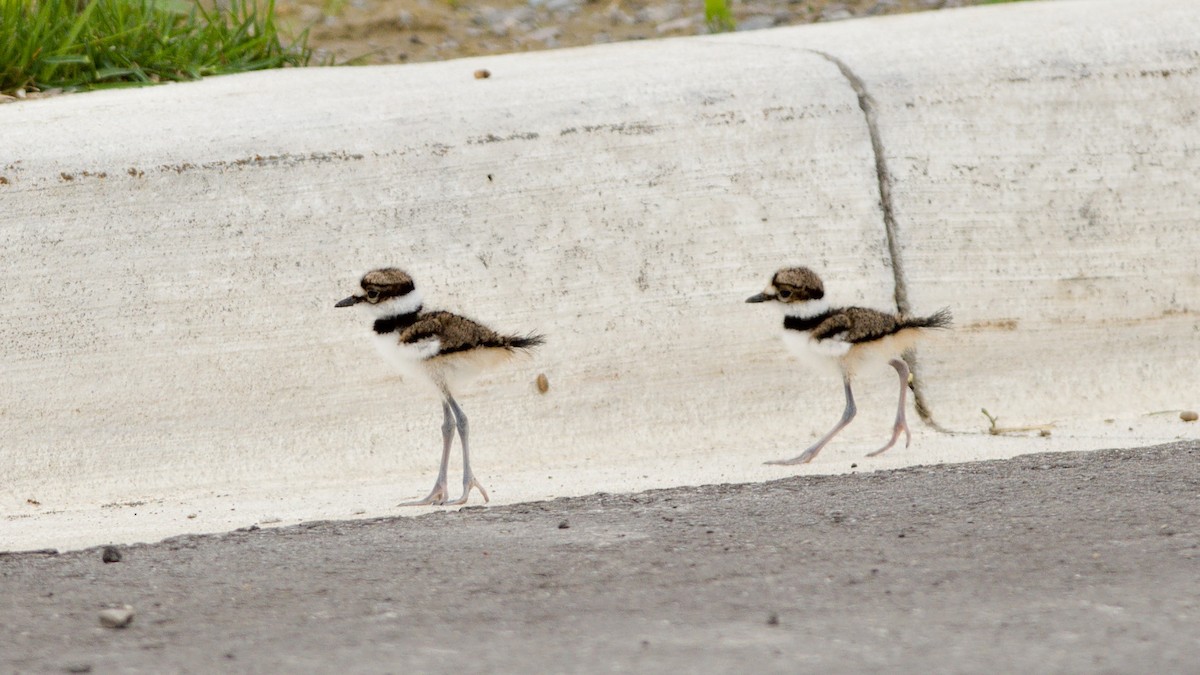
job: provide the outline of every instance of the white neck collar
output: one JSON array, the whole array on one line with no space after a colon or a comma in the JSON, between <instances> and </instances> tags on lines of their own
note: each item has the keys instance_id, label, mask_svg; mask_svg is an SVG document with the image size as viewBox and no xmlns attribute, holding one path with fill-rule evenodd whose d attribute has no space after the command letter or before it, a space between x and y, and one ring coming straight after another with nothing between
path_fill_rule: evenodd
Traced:
<instances>
[{"instance_id":1,"label":"white neck collar","mask_svg":"<svg viewBox=\"0 0 1200 675\"><path fill-rule=\"evenodd\" d=\"M815 299L797 303L781 304L782 309L785 316L801 319L811 318L825 313L829 311L829 303L824 299Z\"/></svg>"}]
</instances>

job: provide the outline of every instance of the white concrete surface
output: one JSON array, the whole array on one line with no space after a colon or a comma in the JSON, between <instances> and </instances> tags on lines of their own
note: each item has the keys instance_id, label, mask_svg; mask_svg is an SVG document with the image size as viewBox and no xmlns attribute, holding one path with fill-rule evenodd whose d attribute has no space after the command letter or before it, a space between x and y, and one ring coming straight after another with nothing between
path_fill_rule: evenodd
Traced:
<instances>
[{"instance_id":1,"label":"white concrete surface","mask_svg":"<svg viewBox=\"0 0 1200 675\"><path fill-rule=\"evenodd\" d=\"M1007 12L987 8L896 17L885 40L870 21L817 27L802 35L803 46L837 55L865 82L873 99L892 177L901 260L913 308L952 306L963 328L955 337L959 348L931 351L924 361L930 407L941 424L965 430L979 423L979 406L1002 410L1014 421L1033 423L1052 417L1104 417L1197 404L1200 394L1200 217L1200 48L1185 35L1200 29L1200 5L1188 2L1074 2L1025 2ZM784 33L764 32L745 36L764 45L796 46Z\"/></svg>"},{"instance_id":2,"label":"white concrete surface","mask_svg":"<svg viewBox=\"0 0 1200 675\"><path fill-rule=\"evenodd\" d=\"M498 502L701 482L759 480L797 473L858 470L1166 440L1198 432L1162 409L1197 408L1198 215L1200 56L1193 43L1200 21L1189 0L1135 3L1063 0L728 35L394 67L281 71L0 106L3 389L0 400L0 550L154 539L183 532L397 512L391 505L429 490L438 457L438 404L390 377L370 345L363 317L331 307L369 267L395 263L413 272L432 306L464 312L503 330L545 332L550 340L535 358L488 378L460 398L472 421L476 473ZM893 306L894 279L868 122L846 77L823 53L839 59L866 87L889 173L903 286L916 313L951 306L963 328L920 353L922 385L936 421L960 434L919 430L911 448L863 460L889 426L894 390L888 373L870 374L858 387L860 418L809 467L764 467L761 461L794 454L832 424L842 408L838 383L805 373L778 344L777 315L743 303L781 263L802 262L822 271L834 302ZM981 406L1011 425L1058 422L1051 438L987 436ZM532 384L539 372L551 382L544 396Z\"/></svg>"}]
</instances>

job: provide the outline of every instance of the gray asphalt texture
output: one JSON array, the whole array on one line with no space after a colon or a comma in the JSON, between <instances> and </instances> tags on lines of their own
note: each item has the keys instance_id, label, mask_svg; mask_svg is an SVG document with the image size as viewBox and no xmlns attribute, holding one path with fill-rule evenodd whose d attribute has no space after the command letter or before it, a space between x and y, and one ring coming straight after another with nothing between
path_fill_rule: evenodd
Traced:
<instances>
[{"instance_id":1,"label":"gray asphalt texture","mask_svg":"<svg viewBox=\"0 0 1200 675\"><path fill-rule=\"evenodd\" d=\"M761 484L721 485L574 498L493 508L474 507L425 515L188 536L119 549L120 562L105 563L102 548L62 554L0 554L0 669L4 672L340 672L344 673L487 672L920 672L1199 672L1200 668L1200 442L1189 441L1143 449L1032 455L1009 460L839 476L794 477ZM98 613L128 603L136 614L127 628L102 628Z\"/></svg>"}]
</instances>

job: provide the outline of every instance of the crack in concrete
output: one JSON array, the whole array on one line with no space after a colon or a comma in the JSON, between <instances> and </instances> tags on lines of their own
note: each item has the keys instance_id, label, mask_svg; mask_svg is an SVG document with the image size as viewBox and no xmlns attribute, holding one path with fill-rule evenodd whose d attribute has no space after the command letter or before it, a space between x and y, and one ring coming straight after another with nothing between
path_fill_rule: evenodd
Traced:
<instances>
[{"instance_id":1,"label":"crack in concrete","mask_svg":"<svg viewBox=\"0 0 1200 675\"><path fill-rule=\"evenodd\" d=\"M809 50L834 64L852 87L858 98L860 108L864 114L874 155L879 195L888 247L894 278L894 299L898 311L907 315L910 310L904 276L899 257L899 246L896 234L896 226L891 195L891 178L886 163L883 146L876 119L875 104L867 90L863 81L851 70L847 64L831 54L816 50Z\"/></svg>"},{"instance_id":2,"label":"crack in concrete","mask_svg":"<svg viewBox=\"0 0 1200 675\"><path fill-rule=\"evenodd\" d=\"M829 53L813 49L807 49L835 65L854 91L864 115L874 156L879 196L889 254L892 266L894 281L894 300L898 312L908 316L911 311L900 253L891 189L892 178L888 169L874 101L867 90L864 82L844 61ZM925 396L918 361L914 350L904 355L912 374L911 386L916 411L923 421L938 431L949 431L934 421Z\"/></svg>"}]
</instances>

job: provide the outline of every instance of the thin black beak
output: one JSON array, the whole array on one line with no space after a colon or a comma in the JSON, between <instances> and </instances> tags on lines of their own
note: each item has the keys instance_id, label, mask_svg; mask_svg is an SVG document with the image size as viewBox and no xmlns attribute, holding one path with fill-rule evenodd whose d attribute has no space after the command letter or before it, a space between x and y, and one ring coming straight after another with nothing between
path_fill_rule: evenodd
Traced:
<instances>
[{"instance_id":1,"label":"thin black beak","mask_svg":"<svg viewBox=\"0 0 1200 675\"><path fill-rule=\"evenodd\" d=\"M352 306L366 299L362 296L351 296L337 302L334 306L337 308L346 307Z\"/></svg>"},{"instance_id":2,"label":"thin black beak","mask_svg":"<svg viewBox=\"0 0 1200 675\"><path fill-rule=\"evenodd\" d=\"M768 301L774 299L773 297L765 293L759 293L747 299L745 302L750 303L759 303Z\"/></svg>"}]
</instances>

